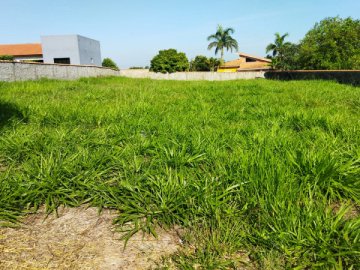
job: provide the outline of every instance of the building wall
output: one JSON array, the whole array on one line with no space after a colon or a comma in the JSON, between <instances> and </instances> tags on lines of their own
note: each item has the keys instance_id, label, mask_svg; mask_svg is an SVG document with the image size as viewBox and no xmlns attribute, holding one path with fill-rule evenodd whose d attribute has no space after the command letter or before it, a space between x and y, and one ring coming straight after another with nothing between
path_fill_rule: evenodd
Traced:
<instances>
[{"instance_id":1,"label":"building wall","mask_svg":"<svg viewBox=\"0 0 360 270\"><path fill-rule=\"evenodd\" d=\"M43 59L43 57L41 56L15 56L14 59L16 61L42 61Z\"/></svg>"},{"instance_id":2,"label":"building wall","mask_svg":"<svg viewBox=\"0 0 360 270\"><path fill-rule=\"evenodd\" d=\"M226 72L237 72L237 71L242 69L246 70L247 69L269 69L270 67L269 63L265 62L258 61L254 62L243 62L238 64L240 65L236 66L230 67L223 66L219 67L217 71L221 73Z\"/></svg>"},{"instance_id":3,"label":"building wall","mask_svg":"<svg viewBox=\"0 0 360 270\"><path fill-rule=\"evenodd\" d=\"M83 65L92 65L101 66L102 63L101 58L100 42L96 40L88 38L78 35L77 37L79 46L80 62Z\"/></svg>"},{"instance_id":4,"label":"building wall","mask_svg":"<svg viewBox=\"0 0 360 270\"><path fill-rule=\"evenodd\" d=\"M219 68L218 68L217 72L221 73L232 72L237 72L238 67L221 67Z\"/></svg>"},{"instance_id":5,"label":"building wall","mask_svg":"<svg viewBox=\"0 0 360 270\"><path fill-rule=\"evenodd\" d=\"M78 40L77 35L58 35L56 36L42 36L41 39L42 46L44 63L54 63L54 58L70 58L70 63L75 65L79 65L81 64L80 60L80 56L78 44Z\"/></svg>"},{"instance_id":6,"label":"building wall","mask_svg":"<svg viewBox=\"0 0 360 270\"><path fill-rule=\"evenodd\" d=\"M101 61L100 42L95 40L91 39L78 35L61 35L57 36L41 36L42 43L44 63L54 63L54 58L70 58L70 63L74 65L92 65L101 66Z\"/></svg>"}]
</instances>

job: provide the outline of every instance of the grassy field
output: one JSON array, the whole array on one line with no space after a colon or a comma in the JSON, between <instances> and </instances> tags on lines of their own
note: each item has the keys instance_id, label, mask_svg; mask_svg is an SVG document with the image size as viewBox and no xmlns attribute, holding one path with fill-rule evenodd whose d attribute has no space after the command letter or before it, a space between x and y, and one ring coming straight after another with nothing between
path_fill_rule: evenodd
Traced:
<instances>
[{"instance_id":1,"label":"grassy field","mask_svg":"<svg viewBox=\"0 0 360 270\"><path fill-rule=\"evenodd\" d=\"M84 203L103 208L119 209L119 216L115 221L119 226L132 221L133 227L128 236L139 230L153 233L156 226L170 228L176 224L184 229L184 248L170 258L163 260L165 265L174 265L181 269L239 269L244 253L248 254L252 262L249 268L270 269L360 269L360 88L330 82L312 81L283 82L259 80L223 82L188 82L137 80L122 78L93 78L69 82L44 80L36 82L0 83L0 221L14 223L20 214L45 204L49 212L61 205L77 206Z\"/></svg>"}]
</instances>

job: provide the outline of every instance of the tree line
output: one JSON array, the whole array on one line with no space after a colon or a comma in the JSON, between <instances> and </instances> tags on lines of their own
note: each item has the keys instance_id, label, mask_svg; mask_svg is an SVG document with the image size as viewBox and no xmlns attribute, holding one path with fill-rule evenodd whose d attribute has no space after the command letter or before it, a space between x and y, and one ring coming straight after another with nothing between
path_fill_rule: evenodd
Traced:
<instances>
[{"instance_id":1,"label":"tree line","mask_svg":"<svg viewBox=\"0 0 360 270\"><path fill-rule=\"evenodd\" d=\"M288 32L282 35L275 33L275 41L266 47L266 52L271 54L266 56L272 60L272 67L276 69L287 70L329 70L360 69L360 20L355 20L349 17L344 19L337 17L331 17L323 20L316 24L305 36L299 43L293 43L284 41L289 36Z\"/></svg>"},{"instance_id":2,"label":"tree line","mask_svg":"<svg viewBox=\"0 0 360 270\"><path fill-rule=\"evenodd\" d=\"M286 41L288 33L283 34L275 33L275 40L266 47L267 58L271 59L271 64L272 68L282 70L329 70L360 69L360 20L351 18L329 17L315 24L315 26L307 32L304 38L297 43L293 43ZM150 70L155 72L170 73L180 71L214 71L224 63L224 51L239 51L239 44L232 36L235 31L232 27L228 28L218 25L217 29L215 33L207 37L209 42L208 50L215 49L215 55L220 54L220 58L208 57L201 55L196 56L193 60L189 61L185 54L174 49L162 50L151 60ZM112 68L117 70L119 69L115 62L109 58L105 58L101 66ZM15 57L8 55L0 56L0 60L4 60L13 61Z\"/></svg>"},{"instance_id":3,"label":"tree line","mask_svg":"<svg viewBox=\"0 0 360 270\"><path fill-rule=\"evenodd\" d=\"M326 70L333 69L337 70L350 69L360 69L360 20L352 19L351 17L343 19L339 17L328 17L316 24L313 28L309 30L303 39L298 43L293 43L286 41L288 33L282 34L276 33L274 42L269 44L266 48L267 58L271 59L271 65L273 69L288 70ZM231 35L235 32L233 28L224 28L219 25L215 34L210 35L207 39L210 43L208 49L215 49L215 55L220 54L220 58L208 58L204 56L196 56L193 60L189 62L185 54L174 49L163 50L151 60L150 71L168 73L179 71L214 71L216 68L224 63L224 51L239 51L238 43Z\"/></svg>"}]
</instances>

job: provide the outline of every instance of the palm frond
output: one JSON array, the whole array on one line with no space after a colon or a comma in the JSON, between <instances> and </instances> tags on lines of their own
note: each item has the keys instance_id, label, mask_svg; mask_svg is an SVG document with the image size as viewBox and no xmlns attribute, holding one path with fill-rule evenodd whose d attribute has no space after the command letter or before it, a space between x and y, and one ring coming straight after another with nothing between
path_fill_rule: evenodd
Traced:
<instances>
[{"instance_id":1,"label":"palm frond","mask_svg":"<svg viewBox=\"0 0 360 270\"><path fill-rule=\"evenodd\" d=\"M235 30L232 28L226 28L224 31L224 32L226 35L233 34L234 34Z\"/></svg>"},{"instance_id":2,"label":"palm frond","mask_svg":"<svg viewBox=\"0 0 360 270\"><path fill-rule=\"evenodd\" d=\"M281 36L282 41L283 40L290 35L288 34L290 33L285 33L285 34Z\"/></svg>"},{"instance_id":3,"label":"palm frond","mask_svg":"<svg viewBox=\"0 0 360 270\"><path fill-rule=\"evenodd\" d=\"M266 48L266 53L267 53L274 50L276 47L276 45L272 43L270 43Z\"/></svg>"},{"instance_id":4,"label":"palm frond","mask_svg":"<svg viewBox=\"0 0 360 270\"><path fill-rule=\"evenodd\" d=\"M218 40L219 38L219 36L215 34L208 36L207 39L209 41L214 40Z\"/></svg>"},{"instance_id":5,"label":"palm frond","mask_svg":"<svg viewBox=\"0 0 360 270\"><path fill-rule=\"evenodd\" d=\"M211 49L218 46L218 42L214 41L215 42L211 42L208 46L208 50L212 50Z\"/></svg>"}]
</instances>

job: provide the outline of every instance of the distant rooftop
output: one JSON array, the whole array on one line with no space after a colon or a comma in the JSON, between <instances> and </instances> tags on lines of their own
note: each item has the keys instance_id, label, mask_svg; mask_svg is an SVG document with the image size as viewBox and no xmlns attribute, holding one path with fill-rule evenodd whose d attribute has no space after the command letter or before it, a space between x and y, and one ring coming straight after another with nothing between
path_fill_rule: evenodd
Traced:
<instances>
[{"instance_id":1,"label":"distant rooftop","mask_svg":"<svg viewBox=\"0 0 360 270\"><path fill-rule=\"evenodd\" d=\"M0 45L0 55L4 55L21 56L40 55L42 55L42 47L40 43L36 43L32 44L12 44Z\"/></svg>"},{"instance_id":2,"label":"distant rooftop","mask_svg":"<svg viewBox=\"0 0 360 270\"><path fill-rule=\"evenodd\" d=\"M255 56L241 52L239 54L240 57L244 57L252 59L259 61L268 62L266 63L271 63L271 60L269 59L256 56Z\"/></svg>"},{"instance_id":3,"label":"distant rooftop","mask_svg":"<svg viewBox=\"0 0 360 270\"><path fill-rule=\"evenodd\" d=\"M269 59L264 58L240 52L241 53L238 53L240 58L235 60L229 61L223 64L222 67L228 67L226 68L234 67L238 67L242 64L244 64L244 60L243 59L245 58L255 60L253 61L264 63L264 64L271 63L271 60Z\"/></svg>"}]
</instances>

